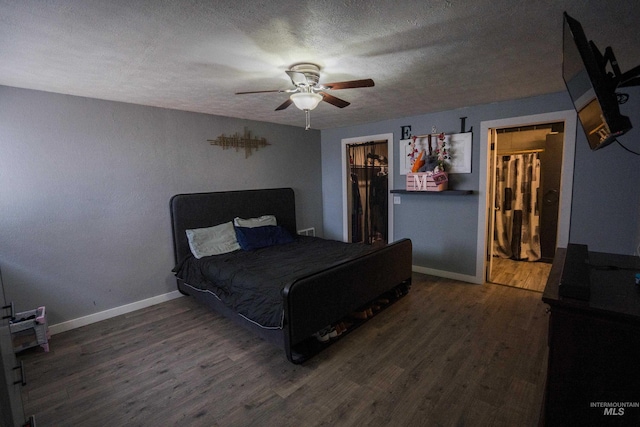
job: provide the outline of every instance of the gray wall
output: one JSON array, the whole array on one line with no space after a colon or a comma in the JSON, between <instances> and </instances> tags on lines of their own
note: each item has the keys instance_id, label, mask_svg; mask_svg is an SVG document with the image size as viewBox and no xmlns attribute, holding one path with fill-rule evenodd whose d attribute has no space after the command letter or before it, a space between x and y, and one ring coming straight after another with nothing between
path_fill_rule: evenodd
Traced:
<instances>
[{"instance_id":1,"label":"gray wall","mask_svg":"<svg viewBox=\"0 0 640 427\"><path fill-rule=\"evenodd\" d=\"M596 152L590 151L582 129L578 127L570 237L570 242L589 244L590 250L617 253L632 254L640 241L639 225L640 199L640 159L617 146L611 146ZM341 188L341 139L392 132L394 136L394 164L396 188L404 188L404 176L399 175L398 143L402 126L411 125L413 135L429 133L433 125L445 133L456 133L461 131L460 117L467 117L465 130L473 127L472 174L452 174L449 188L478 190L479 182L480 122L573 109L568 93L563 92L544 96L477 106L461 109L330 130L322 131L322 153L324 228L325 236L338 239L342 239L342 197L336 189ZM411 238L414 246L413 262L416 266L471 276L475 275L478 226L478 196L442 197L423 195L402 195L402 204L394 206L394 238ZM619 139L631 148L640 151L640 92L628 90L632 99L622 107L622 112L628 115L637 128Z\"/></svg>"},{"instance_id":2,"label":"gray wall","mask_svg":"<svg viewBox=\"0 0 640 427\"><path fill-rule=\"evenodd\" d=\"M8 299L14 300L19 311L46 304L51 325L166 293L175 290L169 211L169 198L176 193L283 187L295 189L298 226L322 228L320 145L320 133L300 128L26 90L0 86L0 266ZM208 144L207 140L244 131L245 126L255 136L266 138L271 145L261 149L245 160L244 151L227 150Z\"/></svg>"},{"instance_id":3,"label":"gray wall","mask_svg":"<svg viewBox=\"0 0 640 427\"><path fill-rule=\"evenodd\" d=\"M479 122L570 109L572 105L566 93L486 105L319 132L294 127L46 93L0 86L0 265L8 298L15 301L19 310L46 304L52 325L165 293L174 290L168 200L175 193L290 186L296 191L298 227L314 227L327 238L342 238L341 138L394 132L395 188L402 188L397 152L400 126L411 125L414 134L428 133L433 125L447 133L460 132L460 117L467 117L467 128L474 126L472 174L452 175L452 187L478 190ZM570 241L588 244L591 250L632 254L640 241L640 159L614 145L591 153L582 131L578 128ZM395 206L395 238L410 237L414 244L414 265L467 275L475 274L478 196L449 197L402 196L402 204ZM244 131L244 127L273 144L244 159L244 153L211 146L205 140ZM640 152L640 90L633 88L630 101L621 108L637 127L619 140Z\"/></svg>"},{"instance_id":4,"label":"gray wall","mask_svg":"<svg viewBox=\"0 0 640 427\"><path fill-rule=\"evenodd\" d=\"M629 153L615 143L609 146L594 152L590 150L583 134L579 128L579 137L577 141L570 242L588 244L590 250L633 255L640 242L640 156ZM640 87L620 89L630 95L629 102L620 106L621 113L629 117L634 129L617 139L626 147L636 152L640 152Z\"/></svg>"}]
</instances>

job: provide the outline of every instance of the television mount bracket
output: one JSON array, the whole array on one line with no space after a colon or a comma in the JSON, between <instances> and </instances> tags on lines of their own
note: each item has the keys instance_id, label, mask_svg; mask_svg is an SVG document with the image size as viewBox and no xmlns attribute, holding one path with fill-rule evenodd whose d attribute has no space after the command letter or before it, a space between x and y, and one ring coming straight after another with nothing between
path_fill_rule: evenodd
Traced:
<instances>
[{"instance_id":1,"label":"television mount bracket","mask_svg":"<svg viewBox=\"0 0 640 427\"><path fill-rule=\"evenodd\" d=\"M609 63L614 74L608 73L611 77L615 88L623 87L640 86L640 65L635 67L624 73L622 73L619 66L613 50L610 46L606 47L604 55L601 54L593 41L589 41L592 49L601 63L602 69L606 68Z\"/></svg>"}]
</instances>

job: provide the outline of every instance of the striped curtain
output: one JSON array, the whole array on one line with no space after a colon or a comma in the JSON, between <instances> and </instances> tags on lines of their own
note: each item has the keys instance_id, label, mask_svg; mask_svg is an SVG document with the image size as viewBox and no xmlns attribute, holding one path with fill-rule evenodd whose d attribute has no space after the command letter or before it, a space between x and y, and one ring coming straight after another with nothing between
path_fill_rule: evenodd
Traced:
<instances>
[{"instance_id":1,"label":"striped curtain","mask_svg":"<svg viewBox=\"0 0 640 427\"><path fill-rule=\"evenodd\" d=\"M538 192L540 184L540 162L538 153L499 156L496 171L496 198L495 203L496 209L494 243L493 256L518 260L536 261L540 258L540 242Z\"/></svg>"}]
</instances>

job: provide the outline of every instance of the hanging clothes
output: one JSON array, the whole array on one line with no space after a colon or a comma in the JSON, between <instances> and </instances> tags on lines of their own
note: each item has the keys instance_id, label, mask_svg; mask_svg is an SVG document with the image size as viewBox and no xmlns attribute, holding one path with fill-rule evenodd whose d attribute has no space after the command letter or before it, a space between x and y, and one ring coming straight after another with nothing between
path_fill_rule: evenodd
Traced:
<instances>
[{"instance_id":1,"label":"hanging clothes","mask_svg":"<svg viewBox=\"0 0 640 427\"><path fill-rule=\"evenodd\" d=\"M384 143L374 142L358 144L348 146L348 154L350 161L351 203L351 242L362 242L370 244L376 241L388 241L388 202L387 166L386 157L380 153L386 154L386 140Z\"/></svg>"},{"instance_id":2,"label":"hanging clothes","mask_svg":"<svg viewBox=\"0 0 640 427\"><path fill-rule=\"evenodd\" d=\"M386 175L380 173L372 177L370 189L371 219L371 237L373 241L387 241L388 239L387 227L388 197L388 180Z\"/></svg>"},{"instance_id":3,"label":"hanging clothes","mask_svg":"<svg viewBox=\"0 0 640 427\"><path fill-rule=\"evenodd\" d=\"M505 156L501 156L498 160L496 170L496 198L495 202L496 210L493 254L502 258L509 258L517 260L537 261L540 257L540 222L538 198L538 191L540 184L540 162L538 153L530 153Z\"/></svg>"},{"instance_id":4,"label":"hanging clothes","mask_svg":"<svg viewBox=\"0 0 640 427\"><path fill-rule=\"evenodd\" d=\"M352 196L351 205L352 203L351 218L352 242L362 242L362 217L363 215L361 197L359 187L359 180L357 174L352 172L351 174Z\"/></svg>"}]
</instances>

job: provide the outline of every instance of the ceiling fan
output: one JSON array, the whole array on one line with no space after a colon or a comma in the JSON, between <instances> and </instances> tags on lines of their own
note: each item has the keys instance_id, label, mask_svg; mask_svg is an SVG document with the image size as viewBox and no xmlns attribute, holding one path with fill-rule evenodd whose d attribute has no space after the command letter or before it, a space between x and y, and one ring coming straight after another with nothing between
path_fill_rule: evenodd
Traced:
<instances>
[{"instance_id":1,"label":"ceiling fan","mask_svg":"<svg viewBox=\"0 0 640 427\"><path fill-rule=\"evenodd\" d=\"M239 92L235 94L276 93L291 93L290 97L275 109L275 111L283 110L290 106L292 103L305 112L306 122L305 130L310 129L310 124L309 111L315 109L320 101L324 101L340 108L350 105L350 103L327 93L327 91L334 90L367 87L373 87L374 83L372 79L367 79L348 81L320 84L320 67L312 63L299 63L292 66L286 72L295 87L288 89Z\"/></svg>"}]
</instances>

